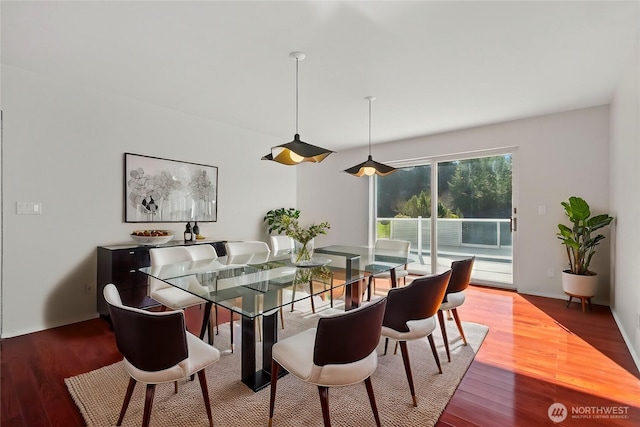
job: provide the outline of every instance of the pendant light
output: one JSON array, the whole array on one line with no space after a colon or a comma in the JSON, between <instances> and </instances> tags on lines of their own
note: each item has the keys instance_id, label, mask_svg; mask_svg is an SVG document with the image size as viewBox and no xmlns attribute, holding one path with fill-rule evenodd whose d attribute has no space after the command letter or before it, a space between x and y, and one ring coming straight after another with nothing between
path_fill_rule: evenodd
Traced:
<instances>
[{"instance_id":1,"label":"pendant light","mask_svg":"<svg viewBox=\"0 0 640 427\"><path fill-rule=\"evenodd\" d=\"M298 69L299 61L303 60L306 56L301 52L292 52L288 55L296 61L296 132L292 141L272 148L270 153L262 157L262 160L269 160L288 165L295 165L304 162L311 162L318 163L325 159L332 151L306 143L300 140L298 129Z\"/></svg>"},{"instance_id":2,"label":"pendant light","mask_svg":"<svg viewBox=\"0 0 640 427\"><path fill-rule=\"evenodd\" d=\"M346 172L355 176L360 177L364 175L369 176L376 174L380 176L385 176L397 171L397 169L387 165L374 161L371 154L371 102L377 98L371 96L364 97L369 103L369 152L368 159L364 162L345 170Z\"/></svg>"}]
</instances>

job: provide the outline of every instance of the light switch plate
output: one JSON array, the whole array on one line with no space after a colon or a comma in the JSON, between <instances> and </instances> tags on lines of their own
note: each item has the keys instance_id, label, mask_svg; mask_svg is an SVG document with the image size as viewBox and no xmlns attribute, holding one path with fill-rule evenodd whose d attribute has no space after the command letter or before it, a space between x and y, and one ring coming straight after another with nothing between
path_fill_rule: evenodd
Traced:
<instances>
[{"instance_id":1,"label":"light switch plate","mask_svg":"<svg viewBox=\"0 0 640 427\"><path fill-rule=\"evenodd\" d=\"M17 214L27 214L31 215L36 214L42 214L42 202L27 202L17 201Z\"/></svg>"}]
</instances>

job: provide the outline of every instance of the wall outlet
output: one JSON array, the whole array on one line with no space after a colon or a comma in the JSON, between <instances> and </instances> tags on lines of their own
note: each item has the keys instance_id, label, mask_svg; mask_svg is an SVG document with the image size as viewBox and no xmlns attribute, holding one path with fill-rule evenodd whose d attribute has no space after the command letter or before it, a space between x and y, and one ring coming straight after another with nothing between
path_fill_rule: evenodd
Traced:
<instances>
[{"instance_id":1,"label":"wall outlet","mask_svg":"<svg viewBox=\"0 0 640 427\"><path fill-rule=\"evenodd\" d=\"M85 283L85 293L87 294L91 294L93 290L93 284L89 282Z\"/></svg>"},{"instance_id":2,"label":"wall outlet","mask_svg":"<svg viewBox=\"0 0 640 427\"><path fill-rule=\"evenodd\" d=\"M38 215L42 214L42 202L26 202L18 201L16 206L16 210L17 214L26 214L30 215L34 214Z\"/></svg>"}]
</instances>

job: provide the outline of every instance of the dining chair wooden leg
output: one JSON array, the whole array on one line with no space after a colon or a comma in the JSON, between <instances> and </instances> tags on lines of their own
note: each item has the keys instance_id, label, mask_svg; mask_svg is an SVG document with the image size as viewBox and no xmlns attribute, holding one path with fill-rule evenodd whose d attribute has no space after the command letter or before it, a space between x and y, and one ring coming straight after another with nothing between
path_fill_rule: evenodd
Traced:
<instances>
[{"instance_id":1,"label":"dining chair wooden leg","mask_svg":"<svg viewBox=\"0 0 640 427\"><path fill-rule=\"evenodd\" d=\"M434 339L432 334L431 333L428 337L429 343L440 374L442 374L443 373L439 357L436 346L435 345Z\"/></svg>"},{"instance_id":2,"label":"dining chair wooden leg","mask_svg":"<svg viewBox=\"0 0 640 427\"><path fill-rule=\"evenodd\" d=\"M215 324L216 322L212 319L210 318L207 326L208 336L208 341L209 345L213 346L215 333L214 334Z\"/></svg>"},{"instance_id":3,"label":"dining chair wooden leg","mask_svg":"<svg viewBox=\"0 0 640 427\"><path fill-rule=\"evenodd\" d=\"M312 313L314 314L316 313L315 309L315 305L313 295L313 285L311 279L309 282L309 291L311 302Z\"/></svg>"},{"instance_id":4,"label":"dining chair wooden leg","mask_svg":"<svg viewBox=\"0 0 640 427\"><path fill-rule=\"evenodd\" d=\"M318 386L318 388L320 399L323 417L324 425L326 427L331 427L329 408L328 395L328 387Z\"/></svg>"},{"instance_id":5,"label":"dining chair wooden leg","mask_svg":"<svg viewBox=\"0 0 640 427\"><path fill-rule=\"evenodd\" d=\"M218 316L218 306L217 303L214 307L215 319L215 323L216 335L220 334L219 333Z\"/></svg>"},{"instance_id":6,"label":"dining chair wooden leg","mask_svg":"<svg viewBox=\"0 0 640 427\"><path fill-rule=\"evenodd\" d=\"M400 346L404 365L407 378L409 385L414 407L417 407L417 402L412 375L409 357L407 345L407 341L400 341Z\"/></svg>"},{"instance_id":7,"label":"dining chair wooden leg","mask_svg":"<svg viewBox=\"0 0 640 427\"><path fill-rule=\"evenodd\" d=\"M291 310L289 311L293 312L294 310L294 305L295 297L296 287L295 283L292 287L292 297Z\"/></svg>"},{"instance_id":8,"label":"dining chair wooden leg","mask_svg":"<svg viewBox=\"0 0 640 427\"><path fill-rule=\"evenodd\" d=\"M438 318L444 343L445 348L447 356L449 362L451 362L449 345L446 330L446 326L444 320L444 315L442 311L443 310L438 310Z\"/></svg>"},{"instance_id":9,"label":"dining chair wooden leg","mask_svg":"<svg viewBox=\"0 0 640 427\"><path fill-rule=\"evenodd\" d=\"M205 369L201 369L203 370L198 371L198 376L205 406L209 422L209 427L213 426L213 422L212 417L210 402L207 385Z\"/></svg>"},{"instance_id":10,"label":"dining chair wooden leg","mask_svg":"<svg viewBox=\"0 0 640 427\"><path fill-rule=\"evenodd\" d=\"M451 310L457 327L463 340L464 345L467 345L467 341L461 324L457 310L457 308L454 308Z\"/></svg>"},{"instance_id":11,"label":"dining chair wooden leg","mask_svg":"<svg viewBox=\"0 0 640 427\"><path fill-rule=\"evenodd\" d=\"M448 319L450 321L454 319L452 319L451 310L447 310L447 321Z\"/></svg>"},{"instance_id":12,"label":"dining chair wooden leg","mask_svg":"<svg viewBox=\"0 0 640 427\"><path fill-rule=\"evenodd\" d=\"M333 293L334 289L333 284L333 274L331 271L330 276L330 280L329 284L330 292L330 307L333 308L334 306L334 297Z\"/></svg>"},{"instance_id":13,"label":"dining chair wooden leg","mask_svg":"<svg viewBox=\"0 0 640 427\"><path fill-rule=\"evenodd\" d=\"M385 340L384 353L382 354L386 355L387 353L388 346L389 340L389 338L385 337Z\"/></svg>"},{"instance_id":14,"label":"dining chair wooden leg","mask_svg":"<svg viewBox=\"0 0 640 427\"><path fill-rule=\"evenodd\" d=\"M381 427L378 411L376 403L373 389L370 376L365 381L367 392L377 427Z\"/></svg>"},{"instance_id":15,"label":"dining chair wooden leg","mask_svg":"<svg viewBox=\"0 0 640 427\"><path fill-rule=\"evenodd\" d=\"M282 307L280 307L279 310L280 313L281 329L284 329L284 311Z\"/></svg>"},{"instance_id":16,"label":"dining chair wooden leg","mask_svg":"<svg viewBox=\"0 0 640 427\"><path fill-rule=\"evenodd\" d=\"M233 313L231 310L230 315L230 320L229 324L230 328L230 345L231 353L234 353L234 347L235 349L234 340L234 324Z\"/></svg>"},{"instance_id":17,"label":"dining chair wooden leg","mask_svg":"<svg viewBox=\"0 0 640 427\"><path fill-rule=\"evenodd\" d=\"M276 391L279 369L280 365L274 360L272 360L271 373L271 387L270 398L269 419L268 427L272 427L272 422L273 420Z\"/></svg>"},{"instance_id":18,"label":"dining chair wooden leg","mask_svg":"<svg viewBox=\"0 0 640 427\"><path fill-rule=\"evenodd\" d=\"M123 419L128 407L134 389L137 382L134 378L131 377L128 385L126 393L121 410L118 420L116 424L119 427L122 423Z\"/></svg>"},{"instance_id":19,"label":"dining chair wooden leg","mask_svg":"<svg viewBox=\"0 0 640 427\"><path fill-rule=\"evenodd\" d=\"M142 426L144 427L148 427L150 423L150 419L154 396L155 394L155 384L147 384L146 391L145 403L144 408Z\"/></svg>"},{"instance_id":20,"label":"dining chair wooden leg","mask_svg":"<svg viewBox=\"0 0 640 427\"><path fill-rule=\"evenodd\" d=\"M177 394L178 392L178 381L174 381L174 394Z\"/></svg>"}]
</instances>

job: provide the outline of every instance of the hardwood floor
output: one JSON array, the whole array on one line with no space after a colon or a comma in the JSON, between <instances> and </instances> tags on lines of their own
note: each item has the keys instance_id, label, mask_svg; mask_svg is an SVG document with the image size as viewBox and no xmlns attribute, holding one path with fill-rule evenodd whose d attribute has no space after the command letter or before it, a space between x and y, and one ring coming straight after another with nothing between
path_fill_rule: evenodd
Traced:
<instances>
[{"instance_id":1,"label":"hardwood floor","mask_svg":"<svg viewBox=\"0 0 640 427\"><path fill-rule=\"evenodd\" d=\"M559 426L640 426L640 376L607 307L595 306L592 312L582 313L578 303L566 309L564 301L521 295L514 292L472 286L466 291L467 301L458 311L462 320L489 325L489 332L476 357L441 417L438 426L528 426L555 425L547 415L548 407L555 402L565 404L569 415ZM67 392L63 379L113 363L121 358L115 346L113 334L104 320L97 319L1 341L1 412L0 423L3 427L16 426L85 426L79 411ZM198 331L202 310L196 307L188 310L188 329ZM603 418L603 411L612 411L611 407L627 418ZM585 411L600 412L587 419ZM572 416L572 410L581 412ZM384 291L379 282L377 289Z\"/></svg>"}]
</instances>

